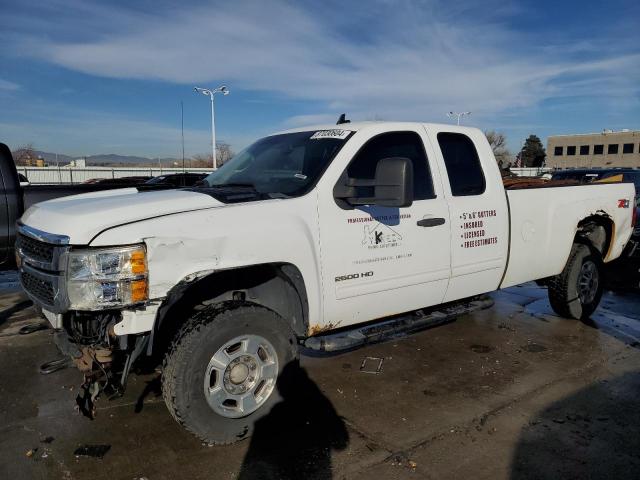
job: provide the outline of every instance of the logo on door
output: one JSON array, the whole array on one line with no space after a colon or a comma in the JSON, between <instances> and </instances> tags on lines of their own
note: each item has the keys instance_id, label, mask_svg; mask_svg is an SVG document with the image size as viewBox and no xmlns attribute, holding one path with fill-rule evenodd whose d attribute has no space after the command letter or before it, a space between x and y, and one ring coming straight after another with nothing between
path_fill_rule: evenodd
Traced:
<instances>
[{"instance_id":1,"label":"logo on door","mask_svg":"<svg viewBox=\"0 0 640 480\"><path fill-rule=\"evenodd\" d=\"M394 247L401 245L402 235L390 227L379 222L376 226L365 225L363 229L363 234L362 245L367 247L369 249L376 249Z\"/></svg>"}]
</instances>

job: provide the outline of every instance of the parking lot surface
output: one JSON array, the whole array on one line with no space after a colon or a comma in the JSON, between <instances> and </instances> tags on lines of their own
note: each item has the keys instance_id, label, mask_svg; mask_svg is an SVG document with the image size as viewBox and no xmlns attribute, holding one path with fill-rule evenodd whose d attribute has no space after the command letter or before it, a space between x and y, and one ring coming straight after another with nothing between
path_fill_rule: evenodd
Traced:
<instances>
[{"instance_id":1,"label":"parking lot surface","mask_svg":"<svg viewBox=\"0 0 640 480\"><path fill-rule=\"evenodd\" d=\"M529 284L494 293L494 308L466 315L449 324L337 355L319 356L303 352L296 390L283 393L284 399L258 425L252 438L228 447L207 447L181 428L168 413L161 396L158 373L132 375L124 398L99 400L97 419L90 421L73 411L81 374L72 367L46 376L37 372L40 364L59 357L49 329L21 336L20 327L39 320L10 275L0 281L0 479L188 479L317 478L326 479L419 478L530 479L545 478L637 478L640 474L640 295L607 293L591 322L580 322L559 318L551 312L545 289Z\"/></svg>"}]
</instances>

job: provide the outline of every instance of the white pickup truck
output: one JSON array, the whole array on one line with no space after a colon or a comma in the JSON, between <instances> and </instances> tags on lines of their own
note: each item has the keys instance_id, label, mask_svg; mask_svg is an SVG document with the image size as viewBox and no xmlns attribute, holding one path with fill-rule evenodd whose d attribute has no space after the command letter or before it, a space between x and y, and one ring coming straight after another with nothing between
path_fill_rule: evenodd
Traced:
<instances>
[{"instance_id":1,"label":"white pickup truck","mask_svg":"<svg viewBox=\"0 0 640 480\"><path fill-rule=\"evenodd\" d=\"M619 256L631 234L634 221L634 184L610 184L505 190L492 150L480 129L418 123L366 122L296 129L261 138L193 188L144 192L131 188L66 197L33 205L20 219L17 249L22 286L57 331L56 340L85 374L85 392L78 400L81 408L92 410L91 402L104 385L123 386L133 361L148 355L163 360L162 384L165 401L175 419L206 442L228 444L249 435L255 422L277 402L287 365L297 360L298 344L401 314L451 302L532 280L547 282L552 308L562 316L584 320L597 308L602 292L602 264Z\"/></svg>"}]
</instances>

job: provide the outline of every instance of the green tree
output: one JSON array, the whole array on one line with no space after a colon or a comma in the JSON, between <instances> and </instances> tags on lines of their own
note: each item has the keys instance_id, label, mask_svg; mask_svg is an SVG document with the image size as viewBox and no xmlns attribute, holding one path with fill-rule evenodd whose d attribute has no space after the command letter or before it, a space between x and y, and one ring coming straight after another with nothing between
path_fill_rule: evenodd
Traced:
<instances>
[{"instance_id":1,"label":"green tree","mask_svg":"<svg viewBox=\"0 0 640 480\"><path fill-rule=\"evenodd\" d=\"M539 137L535 135L530 135L525 141L525 143L519 154L519 158L523 167L541 167L543 164L546 156L546 152L542 143Z\"/></svg>"}]
</instances>

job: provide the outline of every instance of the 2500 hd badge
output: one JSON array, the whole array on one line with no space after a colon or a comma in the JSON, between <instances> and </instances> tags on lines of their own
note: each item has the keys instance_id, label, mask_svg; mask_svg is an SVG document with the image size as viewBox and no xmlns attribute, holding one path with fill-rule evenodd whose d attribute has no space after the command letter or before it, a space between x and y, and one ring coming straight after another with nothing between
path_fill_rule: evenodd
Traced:
<instances>
[{"instance_id":1,"label":"2500 hd badge","mask_svg":"<svg viewBox=\"0 0 640 480\"><path fill-rule=\"evenodd\" d=\"M360 278L371 277L374 275L374 271L367 271L369 272L357 273L343 275L335 277L335 282L338 282L347 280L351 280Z\"/></svg>"}]
</instances>

